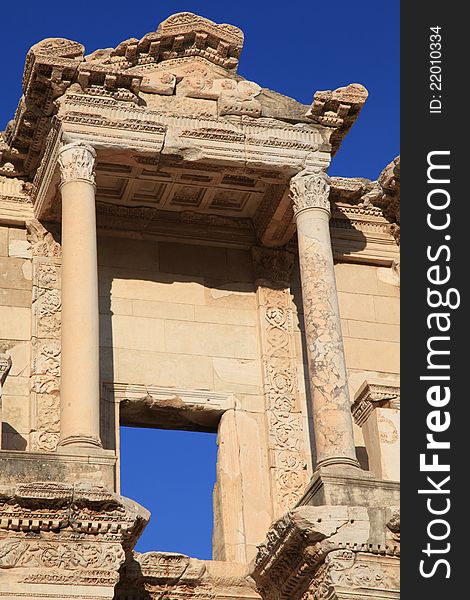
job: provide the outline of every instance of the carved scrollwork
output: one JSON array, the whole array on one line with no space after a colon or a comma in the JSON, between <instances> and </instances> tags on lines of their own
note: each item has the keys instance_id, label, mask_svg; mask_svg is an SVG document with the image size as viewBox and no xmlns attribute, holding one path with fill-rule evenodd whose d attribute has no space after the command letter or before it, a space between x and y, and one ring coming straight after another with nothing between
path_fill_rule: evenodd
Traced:
<instances>
[{"instance_id":1,"label":"carved scrollwork","mask_svg":"<svg viewBox=\"0 0 470 600\"><path fill-rule=\"evenodd\" d=\"M288 252L263 248L253 248L253 255L258 291L259 312L261 331L264 382L270 463L275 514L279 516L288 509L293 507L300 498L306 484L306 462L302 439L302 419L298 404L297 374L296 373L292 302L288 285L295 258Z\"/></svg>"}]
</instances>

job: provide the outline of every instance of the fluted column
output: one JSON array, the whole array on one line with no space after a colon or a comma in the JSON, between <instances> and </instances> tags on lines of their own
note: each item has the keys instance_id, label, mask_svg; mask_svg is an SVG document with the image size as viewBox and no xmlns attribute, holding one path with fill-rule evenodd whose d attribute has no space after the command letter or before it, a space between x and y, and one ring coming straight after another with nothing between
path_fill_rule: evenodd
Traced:
<instances>
[{"instance_id":1,"label":"fluted column","mask_svg":"<svg viewBox=\"0 0 470 600\"><path fill-rule=\"evenodd\" d=\"M353 426L337 295L329 226L330 210L328 177L322 172L312 172L304 170L291 179L291 195L297 227L300 271L302 285L305 331L308 356L308 365L313 417L317 467L339 464L358 466L353 435Z\"/></svg>"},{"instance_id":2,"label":"fluted column","mask_svg":"<svg viewBox=\"0 0 470 600\"><path fill-rule=\"evenodd\" d=\"M59 446L101 447L99 431L100 420L99 405L99 318L94 167L95 163L95 152L92 147L82 143L72 143L62 147L59 154L61 181L60 187L62 198L62 320L61 343L61 382L60 386L61 408L61 430Z\"/></svg>"}]
</instances>

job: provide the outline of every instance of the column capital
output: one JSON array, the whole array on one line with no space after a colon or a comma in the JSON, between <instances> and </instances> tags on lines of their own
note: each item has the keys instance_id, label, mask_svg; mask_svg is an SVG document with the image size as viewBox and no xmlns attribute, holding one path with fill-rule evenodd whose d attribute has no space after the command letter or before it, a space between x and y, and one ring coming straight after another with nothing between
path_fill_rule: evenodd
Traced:
<instances>
[{"instance_id":1,"label":"column capital","mask_svg":"<svg viewBox=\"0 0 470 600\"><path fill-rule=\"evenodd\" d=\"M310 209L320 209L326 211L329 215L331 214L329 198L330 187L329 178L324 172L314 172L305 169L293 177L290 182L290 196L293 202L294 217L297 217L300 212Z\"/></svg>"},{"instance_id":2,"label":"column capital","mask_svg":"<svg viewBox=\"0 0 470 600\"><path fill-rule=\"evenodd\" d=\"M96 153L93 147L82 142L74 142L63 146L59 151L58 161L60 169L61 179L61 185L78 180L87 182L93 185L95 184L95 173L94 173Z\"/></svg>"}]
</instances>

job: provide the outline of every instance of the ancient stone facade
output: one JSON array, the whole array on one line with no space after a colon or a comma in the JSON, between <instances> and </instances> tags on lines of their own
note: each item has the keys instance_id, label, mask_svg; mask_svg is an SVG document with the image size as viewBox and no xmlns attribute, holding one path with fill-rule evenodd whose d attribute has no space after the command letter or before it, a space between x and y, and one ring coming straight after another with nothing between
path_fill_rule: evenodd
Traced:
<instances>
[{"instance_id":1,"label":"ancient stone facade","mask_svg":"<svg viewBox=\"0 0 470 600\"><path fill-rule=\"evenodd\" d=\"M66 39L48 39L33 46L26 57L22 99L0 142L0 597L146 600L164 598L296 600L397 597L400 538L398 499L399 380L398 347L399 297L399 158L386 167L377 181L326 176L327 168L368 97L360 84L315 93L310 107L246 80L236 72L244 36L236 26L218 24L187 12L168 17L154 32L86 56L83 45ZM120 425L218 432L217 480L214 495L213 560L204 561L176 553L133 551L150 515L146 509L119 494Z\"/></svg>"}]
</instances>

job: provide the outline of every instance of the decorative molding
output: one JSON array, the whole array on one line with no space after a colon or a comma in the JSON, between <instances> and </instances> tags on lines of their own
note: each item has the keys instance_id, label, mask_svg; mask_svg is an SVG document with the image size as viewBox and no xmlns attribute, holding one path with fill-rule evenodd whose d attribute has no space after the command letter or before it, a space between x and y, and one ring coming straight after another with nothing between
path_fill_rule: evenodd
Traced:
<instances>
[{"instance_id":1,"label":"decorative molding","mask_svg":"<svg viewBox=\"0 0 470 600\"><path fill-rule=\"evenodd\" d=\"M367 420L376 407L400 409L400 386L389 383L376 383L364 381L355 395L353 404L351 408L354 419L357 425L362 426Z\"/></svg>"},{"instance_id":2,"label":"decorative molding","mask_svg":"<svg viewBox=\"0 0 470 600\"><path fill-rule=\"evenodd\" d=\"M32 290L32 316L31 396L33 404L33 415L31 439L31 448L37 451L54 452L59 441L60 423L60 372L61 298L61 246L47 229L37 220L27 221L28 240L32 247L33 292Z\"/></svg>"},{"instance_id":3,"label":"decorative molding","mask_svg":"<svg viewBox=\"0 0 470 600\"><path fill-rule=\"evenodd\" d=\"M105 586L113 589L119 579L119 571L126 558L126 551L131 550L149 518L149 513L137 504L110 492L101 485L88 483L67 484L56 482L36 482L17 485L13 488L0 487L0 571L8 570L9 580L13 585L38 584Z\"/></svg>"},{"instance_id":4,"label":"decorative molding","mask_svg":"<svg viewBox=\"0 0 470 600\"><path fill-rule=\"evenodd\" d=\"M272 487L273 514L276 518L295 505L301 497L307 482L307 469L305 451L303 443L303 423L302 414L299 407L295 347L293 323L293 308L289 285L289 281L294 262L294 256L289 252L254 247L253 252L257 289L257 297L263 371L263 382L266 411L266 423L268 435L268 450Z\"/></svg>"},{"instance_id":5,"label":"decorative molding","mask_svg":"<svg viewBox=\"0 0 470 600\"><path fill-rule=\"evenodd\" d=\"M297 218L300 212L310 209L321 209L325 211L329 214L331 213L329 197L330 188L329 179L324 172L312 172L304 169L292 178L290 184L290 196L293 202L294 216Z\"/></svg>"},{"instance_id":6,"label":"decorative molding","mask_svg":"<svg viewBox=\"0 0 470 600\"><path fill-rule=\"evenodd\" d=\"M58 160L61 176L61 185L74 181L85 181L93 185L95 184L95 172L94 174L96 153L92 146L79 142L75 142L61 147L58 154Z\"/></svg>"}]
</instances>

